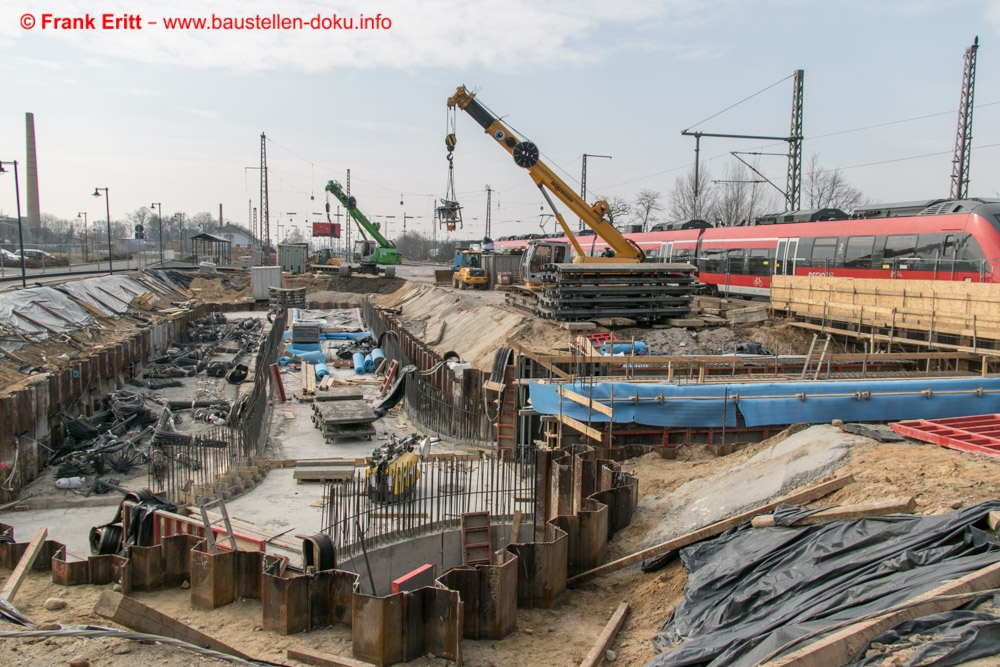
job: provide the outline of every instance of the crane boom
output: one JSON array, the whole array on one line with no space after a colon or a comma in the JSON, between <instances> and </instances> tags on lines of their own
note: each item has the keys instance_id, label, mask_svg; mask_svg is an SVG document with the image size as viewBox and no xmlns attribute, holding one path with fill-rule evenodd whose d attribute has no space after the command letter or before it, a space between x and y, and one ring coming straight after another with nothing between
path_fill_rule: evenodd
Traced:
<instances>
[{"instance_id":1,"label":"crane boom","mask_svg":"<svg viewBox=\"0 0 1000 667\"><path fill-rule=\"evenodd\" d=\"M354 197L346 195L339 183L330 180L325 187L326 191L333 194L357 224L364 240L355 242L354 257L361 264L357 267L364 273L377 273L382 270L379 265L385 266L384 272L387 277L394 277L395 273L391 266L402 264L402 257L392 241L388 240L380 231L379 226L368 219L360 210ZM366 230L373 240L368 240L365 234Z\"/></svg>"},{"instance_id":2,"label":"crane boom","mask_svg":"<svg viewBox=\"0 0 1000 667\"><path fill-rule=\"evenodd\" d=\"M325 189L333 194L349 213L363 231L367 231L376 242L383 248L395 248L394 243L383 236L379 230L379 226L369 220L360 210L357 206L356 200L352 197L347 197L343 191L339 183L331 180L327 184Z\"/></svg>"},{"instance_id":3,"label":"crane boom","mask_svg":"<svg viewBox=\"0 0 1000 667\"><path fill-rule=\"evenodd\" d=\"M577 254L576 262L642 262L645 254L636 244L621 234L604 216L609 211L609 204L601 199L591 206L539 159L540 151L533 142L520 140L491 112L477 100L475 94L467 90L465 86L460 86L448 100L448 107L463 109L514 158L516 164L526 169L555 213L558 221ZM616 255L612 258L587 256L574 234L554 205L546 190L550 191L602 239L609 245Z\"/></svg>"}]
</instances>

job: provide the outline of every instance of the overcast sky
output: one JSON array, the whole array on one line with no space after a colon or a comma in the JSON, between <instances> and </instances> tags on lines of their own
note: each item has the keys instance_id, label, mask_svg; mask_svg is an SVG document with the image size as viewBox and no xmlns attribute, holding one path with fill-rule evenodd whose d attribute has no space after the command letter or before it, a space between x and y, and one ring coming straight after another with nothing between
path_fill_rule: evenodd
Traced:
<instances>
[{"instance_id":1,"label":"overcast sky","mask_svg":"<svg viewBox=\"0 0 1000 667\"><path fill-rule=\"evenodd\" d=\"M1000 2L981 0L855 0L572 1L508 0L504 2L412 1L203 0L163 3L111 0L3 1L0 9L0 160L25 160L24 112L35 113L42 212L73 219L81 210L103 218L104 202L90 196L96 186L109 188L112 219L157 201L167 213L208 211L244 224L259 201L260 133L267 134L272 236L278 224L300 225L323 218L325 182L352 172L352 192L365 212L388 219L390 236L399 233L404 212L408 229L431 233L434 200L446 194L446 99L463 83L516 130L539 145L545 160L578 189L582 153L612 155L612 159L588 159L588 200L602 194L632 200L642 188L668 193L693 163L694 141L680 130L783 136L789 134L793 70L805 69L805 155L817 153L824 167L839 168L872 201L916 200L948 196L965 49L980 36L970 194L1000 197ZM461 238L482 236L488 183L493 189L493 236L538 231L541 197L529 178L466 114L458 113L455 179L466 222ZM275 14L306 19L381 15L381 30L167 30L163 22L172 17L270 17ZM729 151L782 152L785 145L703 138L702 159L716 178L734 161ZM101 14L141 16L141 30L101 30ZM85 18L89 10L95 30L54 30L42 17ZM0 212L15 213L13 178L0 175ZM760 159L764 173L784 186L785 159L776 155ZM710 120L699 122L772 85L776 85ZM30 13L35 26L21 27Z\"/></svg>"}]
</instances>

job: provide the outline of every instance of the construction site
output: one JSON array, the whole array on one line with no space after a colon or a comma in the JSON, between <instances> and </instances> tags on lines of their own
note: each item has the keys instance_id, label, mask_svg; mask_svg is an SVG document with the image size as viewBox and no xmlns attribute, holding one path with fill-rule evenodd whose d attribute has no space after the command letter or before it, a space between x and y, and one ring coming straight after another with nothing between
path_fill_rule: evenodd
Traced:
<instances>
[{"instance_id":1,"label":"construction site","mask_svg":"<svg viewBox=\"0 0 1000 667\"><path fill-rule=\"evenodd\" d=\"M245 254L235 255L232 240L202 231L190 236L191 254L153 261L115 256L109 208L106 266L46 270L46 252L16 254L20 275L0 276L0 648L8 665L254 664L342 666L710 666L1000 665L1000 200L969 196L971 114L977 40L967 51L951 193L936 200L801 210L803 70L794 71L791 121L784 212L728 228L697 219L637 232L615 226L610 203L568 185L540 152L463 85L447 98L447 191L434 210L437 230L461 230L463 211L453 181L456 117L461 110L523 170L553 212L560 234L490 239L458 248L446 261L411 261L345 182L328 181L326 218L313 234L332 238L324 249L302 242L271 243L265 136L261 133L261 199ZM330 195L359 236L337 253Z\"/></svg>"},{"instance_id":2,"label":"construction site","mask_svg":"<svg viewBox=\"0 0 1000 667\"><path fill-rule=\"evenodd\" d=\"M534 317L506 304L504 289L467 293L441 282L433 267L402 267L406 279L286 273L262 303L243 290L220 288L221 276L197 276L185 289L171 272L158 270L9 293L3 311L24 345L4 353L3 441L14 444L5 468L1 561L5 619L15 623L2 635L8 664L57 664L81 658L97 664L245 661L267 664L485 665L556 664L713 664L844 664L951 646L951 630L923 628L887 641L881 633L935 614L967 614L986 624L997 576L996 491L997 358L988 326L971 338L967 322L998 302L992 285L908 282L866 291L857 281L810 277L787 279L770 305L696 295L685 328L661 323L614 328ZM695 579L691 564L722 548L740 549L739 562L705 560ZM237 287L254 281L246 271L224 274ZM897 325L871 319L896 312ZM834 550L817 563L812 550Z\"/></svg>"}]
</instances>

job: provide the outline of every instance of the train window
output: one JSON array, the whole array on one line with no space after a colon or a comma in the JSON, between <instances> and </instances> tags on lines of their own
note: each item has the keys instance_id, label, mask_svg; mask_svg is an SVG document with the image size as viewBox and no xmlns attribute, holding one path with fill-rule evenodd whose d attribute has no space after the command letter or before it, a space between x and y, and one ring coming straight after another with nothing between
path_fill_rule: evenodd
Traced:
<instances>
[{"instance_id":1,"label":"train window","mask_svg":"<svg viewBox=\"0 0 1000 667\"><path fill-rule=\"evenodd\" d=\"M915 250L915 254L919 259L933 262L941 259L942 243L944 236L940 234L921 234L918 239L918 242Z\"/></svg>"},{"instance_id":2,"label":"train window","mask_svg":"<svg viewBox=\"0 0 1000 667\"><path fill-rule=\"evenodd\" d=\"M867 269L872 267L872 258L875 236L858 236L856 237L850 237L847 242L844 258L844 266L847 268L863 268Z\"/></svg>"},{"instance_id":3,"label":"train window","mask_svg":"<svg viewBox=\"0 0 1000 667\"><path fill-rule=\"evenodd\" d=\"M689 263L693 263L695 258L695 252L694 248L688 248L686 249L674 249L671 261L676 262Z\"/></svg>"},{"instance_id":4,"label":"train window","mask_svg":"<svg viewBox=\"0 0 1000 667\"><path fill-rule=\"evenodd\" d=\"M957 246L956 253L957 258L955 270L963 272L979 272L984 266L988 269L989 263L983 261L985 256L977 240L968 234L962 236Z\"/></svg>"},{"instance_id":5,"label":"train window","mask_svg":"<svg viewBox=\"0 0 1000 667\"><path fill-rule=\"evenodd\" d=\"M704 250L699 262L701 271L708 273L725 273L724 263L725 251L721 250Z\"/></svg>"},{"instance_id":6,"label":"train window","mask_svg":"<svg viewBox=\"0 0 1000 667\"><path fill-rule=\"evenodd\" d=\"M814 239L812 251L812 261L811 266L816 267L830 267L834 266L838 247L838 237L823 237Z\"/></svg>"},{"instance_id":7,"label":"train window","mask_svg":"<svg viewBox=\"0 0 1000 667\"><path fill-rule=\"evenodd\" d=\"M748 268L749 275L769 275L770 271L772 255L772 251L768 249L759 248L749 250L749 255L747 260Z\"/></svg>"},{"instance_id":8,"label":"train window","mask_svg":"<svg viewBox=\"0 0 1000 667\"><path fill-rule=\"evenodd\" d=\"M913 257L916 251L917 239L916 235L887 236L884 254L884 259L888 260L894 258Z\"/></svg>"},{"instance_id":9,"label":"train window","mask_svg":"<svg viewBox=\"0 0 1000 667\"><path fill-rule=\"evenodd\" d=\"M727 272L731 274L740 274L744 273L744 249L729 249L727 252Z\"/></svg>"},{"instance_id":10,"label":"train window","mask_svg":"<svg viewBox=\"0 0 1000 667\"><path fill-rule=\"evenodd\" d=\"M941 257L944 259L954 259L956 246L956 235L946 235L941 245Z\"/></svg>"}]
</instances>

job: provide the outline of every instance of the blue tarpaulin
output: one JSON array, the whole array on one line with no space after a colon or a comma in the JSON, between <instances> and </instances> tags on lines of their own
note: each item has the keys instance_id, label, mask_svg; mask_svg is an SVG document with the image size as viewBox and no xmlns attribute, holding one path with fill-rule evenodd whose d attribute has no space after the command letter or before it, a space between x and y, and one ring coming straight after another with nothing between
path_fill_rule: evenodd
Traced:
<instances>
[{"instance_id":1,"label":"blue tarpaulin","mask_svg":"<svg viewBox=\"0 0 1000 667\"><path fill-rule=\"evenodd\" d=\"M834 419L846 421L892 421L923 418L928 419L1000 412L1000 378L975 377L904 380L869 380L681 385L677 384L635 384L619 382L572 383L561 386L613 408L612 419L558 395L558 385L530 383L531 402L537 412L550 415L563 414L580 421L628 423L668 427L722 427L724 412L726 427L737 427L737 409L747 427L807 423L827 423Z\"/></svg>"}]
</instances>

